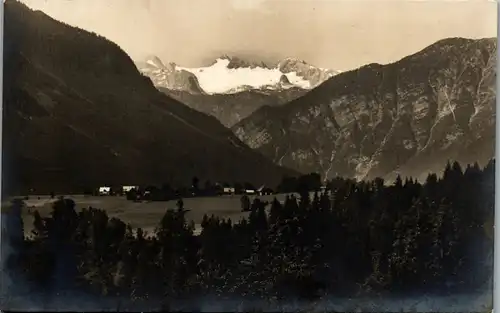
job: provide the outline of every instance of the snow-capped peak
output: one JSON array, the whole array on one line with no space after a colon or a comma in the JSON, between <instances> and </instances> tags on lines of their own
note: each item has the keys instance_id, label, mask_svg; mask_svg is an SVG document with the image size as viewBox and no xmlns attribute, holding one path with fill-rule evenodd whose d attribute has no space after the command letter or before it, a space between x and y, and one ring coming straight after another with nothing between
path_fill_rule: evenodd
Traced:
<instances>
[{"instance_id":1,"label":"snow-capped peak","mask_svg":"<svg viewBox=\"0 0 500 313\"><path fill-rule=\"evenodd\" d=\"M274 68L270 68L264 63L248 62L236 57L230 57L225 55L216 59L214 63L209 66L192 68L178 66L174 63L171 63L166 67L160 59L156 57L151 57L146 60L148 67L154 67L154 70L148 69L142 69L143 73L156 76L153 79L154 83L163 87L174 89L169 86L166 73L167 71L171 74L186 72L192 73L196 78L202 90L209 94L235 93L243 90L260 89L286 89L294 87L305 89L310 89L315 87L320 83L334 75L334 71L320 69L310 65L304 61L291 58L285 59L277 64Z\"/></svg>"},{"instance_id":2,"label":"snow-capped peak","mask_svg":"<svg viewBox=\"0 0 500 313\"><path fill-rule=\"evenodd\" d=\"M278 63L280 64L286 62L290 62L304 64L309 64L303 60L296 58L290 57L286 57L288 58L285 58Z\"/></svg>"},{"instance_id":3,"label":"snow-capped peak","mask_svg":"<svg viewBox=\"0 0 500 313\"><path fill-rule=\"evenodd\" d=\"M178 70L185 70L191 72L197 77L201 87L206 93L227 93L231 91L240 90L239 87L244 86L253 88L258 89L268 85L279 84L281 76L284 75L278 68L271 69L259 66L251 67L242 67L230 68L231 59L227 58L218 58L215 63L208 67L192 68L177 67ZM297 76L295 72L285 73L290 83L298 87L307 89L311 87L309 82L301 77Z\"/></svg>"},{"instance_id":4,"label":"snow-capped peak","mask_svg":"<svg viewBox=\"0 0 500 313\"><path fill-rule=\"evenodd\" d=\"M147 58L146 59L145 63L150 66L161 69L164 68L165 68L165 66L161 60L156 56L151 56Z\"/></svg>"}]
</instances>

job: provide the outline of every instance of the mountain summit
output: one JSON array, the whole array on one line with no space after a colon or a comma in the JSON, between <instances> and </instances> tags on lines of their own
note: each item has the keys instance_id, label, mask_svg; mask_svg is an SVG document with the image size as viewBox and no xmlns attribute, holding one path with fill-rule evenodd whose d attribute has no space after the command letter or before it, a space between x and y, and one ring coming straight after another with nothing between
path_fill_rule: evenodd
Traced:
<instances>
[{"instance_id":1,"label":"mountain summit","mask_svg":"<svg viewBox=\"0 0 500 313\"><path fill-rule=\"evenodd\" d=\"M215 64L219 60L228 60L229 62L227 66L228 69L249 68L253 69L258 68L262 68L271 69L268 65L263 62L259 62L247 61L241 58L237 57L232 57L227 55L223 55L223 56L217 59L214 63Z\"/></svg>"},{"instance_id":2,"label":"mountain summit","mask_svg":"<svg viewBox=\"0 0 500 313\"><path fill-rule=\"evenodd\" d=\"M278 63L276 67L271 68L263 62L249 62L237 57L223 55L215 60L213 64L207 67L191 68L178 66L173 63L173 68L167 69L157 57L150 58L143 62L137 64L140 71L145 75L149 76L157 87L191 92L192 85L186 84L184 89L178 81L184 82L189 77L197 78L195 82L199 82L200 89L209 94L229 94L251 90L277 90L295 87L310 90L339 72L318 68L304 62L300 62L290 58ZM281 79L284 74L289 83ZM176 75L182 76L177 79L171 78Z\"/></svg>"},{"instance_id":3,"label":"mountain summit","mask_svg":"<svg viewBox=\"0 0 500 313\"><path fill-rule=\"evenodd\" d=\"M225 126L230 127L248 116L257 109L263 106L275 106L284 104L301 96L327 79L339 73L336 71L323 69L312 66L303 61L288 58L271 67L263 62L248 61L241 58L224 55L216 59L210 66L195 68L188 68L179 66L172 62L166 67L157 56L136 64L142 74L148 76L159 90L198 111L214 116Z\"/></svg>"},{"instance_id":4,"label":"mountain summit","mask_svg":"<svg viewBox=\"0 0 500 313\"><path fill-rule=\"evenodd\" d=\"M283 73L294 73L298 76L310 82L311 88L313 88L317 86L326 80L340 73L340 71L336 71L329 69L325 69L312 66L305 62L305 61L292 58L286 58L278 63L277 68Z\"/></svg>"},{"instance_id":5,"label":"mountain summit","mask_svg":"<svg viewBox=\"0 0 500 313\"><path fill-rule=\"evenodd\" d=\"M439 172L449 158L464 163L478 162L484 164L494 156L496 80L496 38L476 40L449 37L397 62L388 65L372 64L332 77L302 97L279 107L262 107L232 128L240 139L281 165L287 166L303 172L320 172L326 179L337 175L361 179L371 179L377 177L393 178L398 174L423 178L431 171ZM299 74L308 67L302 62L286 61L279 66L282 71L292 70Z\"/></svg>"},{"instance_id":6,"label":"mountain summit","mask_svg":"<svg viewBox=\"0 0 500 313\"><path fill-rule=\"evenodd\" d=\"M166 65L156 56L150 56L143 62L137 64L143 74L149 77L156 86L168 86L169 89L186 91L195 94L203 94L204 92L200 86L197 76L186 70L179 69L175 63L170 63Z\"/></svg>"}]
</instances>

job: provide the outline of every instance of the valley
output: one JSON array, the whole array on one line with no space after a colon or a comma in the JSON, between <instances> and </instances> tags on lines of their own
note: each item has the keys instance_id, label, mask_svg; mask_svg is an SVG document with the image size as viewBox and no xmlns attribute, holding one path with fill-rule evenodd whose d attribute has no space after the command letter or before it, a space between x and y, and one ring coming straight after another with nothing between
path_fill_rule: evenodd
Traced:
<instances>
[{"instance_id":1,"label":"valley","mask_svg":"<svg viewBox=\"0 0 500 313\"><path fill-rule=\"evenodd\" d=\"M381 1L263 1L114 1L4 0L3 96L0 309L10 311L42 310L65 311L235 311L242 312L293 311L491 311L494 271L496 82L497 44L491 2Z\"/></svg>"}]
</instances>

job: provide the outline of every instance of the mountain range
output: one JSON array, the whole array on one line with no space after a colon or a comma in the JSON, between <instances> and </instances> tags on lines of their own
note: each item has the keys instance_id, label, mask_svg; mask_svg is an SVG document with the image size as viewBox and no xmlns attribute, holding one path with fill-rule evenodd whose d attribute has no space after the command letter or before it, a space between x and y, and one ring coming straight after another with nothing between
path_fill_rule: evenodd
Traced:
<instances>
[{"instance_id":1,"label":"mountain range","mask_svg":"<svg viewBox=\"0 0 500 313\"><path fill-rule=\"evenodd\" d=\"M56 21L40 11L34 11L16 0L7 0L5 4L4 85L3 128L3 187L9 188L10 192L24 192L31 187L39 192L53 190L63 192L80 191L85 187L110 184L189 184L193 175L203 180L276 184L285 174L296 175L295 171L279 167L240 141L233 133L214 118L192 109L158 91L148 78L140 74L131 58L115 44L100 36Z\"/></svg>"},{"instance_id":2,"label":"mountain range","mask_svg":"<svg viewBox=\"0 0 500 313\"><path fill-rule=\"evenodd\" d=\"M173 90L187 91L191 93L214 94L229 94L252 90L282 90L296 87L308 90L314 88L327 79L339 73L339 71L315 67L302 60L291 58L287 58L279 62L273 68L262 62L257 63L244 60L238 57L223 55L215 60L211 65L195 68L182 67L172 62L166 65L156 56L151 56L140 62L136 62L138 69L145 75L151 78L155 86Z\"/></svg>"},{"instance_id":3,"label":"mountain range","mask_svg":"<svg viewBox=\"0 0 500 313\"><path fill-rule=\"evenodd\" d=\"M389 182L399 174L424 180L428 172L439 172L449 159L467 163L478 162L483 165L494 156L495 129L496 71L496 38L479 39L449 38L437 42L416 53L391 64L371 64L332 77L303 96L281 106L263 106L231 128L242 141L271 159L277 164L293 168L302 172L318 172L326 179L337 175L359 179L370 179L383 176Z\"/></svg>"},{"instance_id":4,"label":"mountain range","mask_svg":"<svg viewBox=\"0 0 500 313\"><path fill-rule=\"evenodd\" d=\"M100 36L59 22L39 11L31 10L17 0L6 0L5 5L3 140L3 187L18 193L33 188L41 192L52 190L75 192L89 186L115 184L189 184L193 176L206 180L276 185L284 175L316 172L327 178L342 176L360 180L382 177L391 182L398 174L424 180L428 172L439 172L448 160L484 164L494 156L496 81L496 38L477 39L453 38L443 39L392 64L369 64L354 70L340 73L311 66L300 60L289 58L272 65L223 56L204 68L185 68L172 63L166 65L158 58L152 57L141 63L135 63L115 44Z\"/></svg>"},{"instance_id":5,"label":"mountain range","mask_svg":"<svg viewBox=\"0 0 500 313\"><path fill-rule=\"evenodd\" d=\"M164 64L157 56L151 56L136 64L141 73L150 78L155 86L164 93L197 110L216 117L225 126L230 127L252 113L257 109L265 105L278 106L300 97L327 79L339 73L339 71L319 68L311 65L299 59L287 58L270 67L263 62L251 62L238 57L223 55L215 60L210 66L196 68L181 67L173 63Z\"/></svg>"}]
</instances>

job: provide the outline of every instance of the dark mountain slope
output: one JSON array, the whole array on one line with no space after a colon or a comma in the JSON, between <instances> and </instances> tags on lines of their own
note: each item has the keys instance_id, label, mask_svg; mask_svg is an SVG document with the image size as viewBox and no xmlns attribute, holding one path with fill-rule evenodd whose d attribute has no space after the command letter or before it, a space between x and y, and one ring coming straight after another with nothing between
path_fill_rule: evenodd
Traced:
<instances>
[{"instance_id":1,"label":"dark mountain slope","mask_svg":"<svg viewBox=\"0 0 500 313\"><path fill-rule=\"evenodd\" d=\"M260 107L268 105L271 106L278 106L289 102L305 94L307 90L299 88L291 88L283 90L247 90L230 94L215 94L209 95L200 93L196 94L179 90L174 90L158 87L160 91L198 111L214 116L223 124L227 127L230 127L248 116Z\"/></svg>"},{"instance_id":2,"label":"dark mountain slope","mask_svg":"<svg viewBox=\"0 0 500 313\"><path fill-rule=\"evenodd\" d=\"M470 162L478 161L483 164L494 155L496 56L496 38L476 40L449 38L438 42L413 55L389 65L372 64L333 77L305 95L281 107L263 107L233 127L233 131L247 144L273 159L278 164L288 166L303 171L317 171L328 177L339 175L361 179L382 176L392 178L398 173L422 178L430 171L438 171L448 159Z\"/></svg>"},{"instance_id":3,"label":"dark mountain slope","mask_svg":"<svg viewBox=\"0 0 500 313\"><path fill-rule=\"evenodd\" d=\"M28 187L43 191L55 189L66 192L73 191L84 186L100 184L188 183L195 174L202 179L275 183L286 173L294 172L276 166L260 154L248 148L214 118L189 108L159 92L152 84L150 80L139 73L132 61L117 45L101 37L57 22L41 12L31 10L19 2L10 0L5 2L4 105L3 153L4 183L13 192L24 192Z\"/></svg>"}]
</instances>

